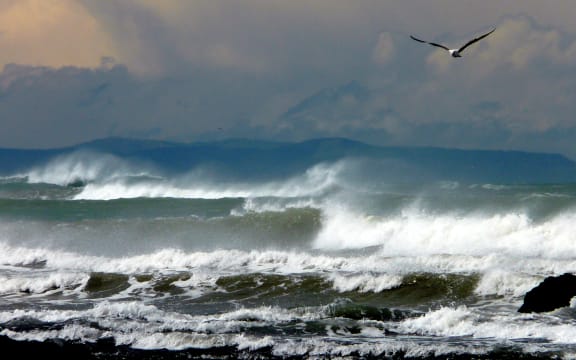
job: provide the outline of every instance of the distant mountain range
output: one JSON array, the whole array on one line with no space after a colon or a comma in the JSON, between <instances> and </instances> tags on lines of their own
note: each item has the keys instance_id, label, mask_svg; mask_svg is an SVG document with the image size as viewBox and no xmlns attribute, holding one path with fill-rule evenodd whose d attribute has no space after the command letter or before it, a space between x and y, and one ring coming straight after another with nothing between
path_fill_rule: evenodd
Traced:
<instances>
[{"instance_id":1,"label":"distant mountain range","mask_svg":"<svg viewBox=\"0 0 576 360\"><path fill-rule=\"evenodd\" d=\"M294 143L239 139L209 142L187 143L119 138L106 138L63 148L43 150L21 149L0 149L0 174L7 176L41 165L59 156L81 151L111 154L126 160L144 161L166 171L185 172L203 164L227 172L232 176L249 174L254 177L281 177L304 171L316 164L354 158L368 161L383 172L389 171L397 181L421 181L440 180L466 182L503 183L557 183L576 182L576 163L559 154L536 153L512 151L467 150L425 147L390 147L376 146L343 138L323 138Z\"/></svg>"}]
</instances>

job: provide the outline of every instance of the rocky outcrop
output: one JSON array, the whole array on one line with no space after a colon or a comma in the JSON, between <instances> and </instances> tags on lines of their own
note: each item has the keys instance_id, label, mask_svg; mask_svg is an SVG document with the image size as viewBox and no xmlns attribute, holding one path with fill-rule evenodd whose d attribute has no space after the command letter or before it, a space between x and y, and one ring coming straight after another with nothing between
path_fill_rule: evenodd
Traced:
<instances>
[{"instance_id":1,"label":"rocky outcrop","mask_svg":"<svg viewBox=\"0 0 576 360\"><path fill-rule=\"evenodd\" d=\"M518 312L525 313L530 313L534 312L539 313L552 311L556 309L569 306L571 300L576 294L576 276L568 273L555 277L548 277L536 287L529 291L525 296L523 305L519 308Z\"/></svg>"}]
</instances>

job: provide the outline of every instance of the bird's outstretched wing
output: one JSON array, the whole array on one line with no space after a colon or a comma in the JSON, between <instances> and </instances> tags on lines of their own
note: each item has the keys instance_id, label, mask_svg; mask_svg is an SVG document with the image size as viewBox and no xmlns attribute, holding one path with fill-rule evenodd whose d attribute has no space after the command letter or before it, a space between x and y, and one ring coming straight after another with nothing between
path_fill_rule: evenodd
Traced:
<instances>
[{"instance_id":1,"label":"bird's outstretched wing","mask_svg":"<svg viewBox=\"0 0 576 360\"><path fill-rule=\"evenodd\" d=\"M419 42L428 44L434 46L442 48L449 51L450 49L445 46L444 45L432 42L425 41L417 38L411 35L410 37L414 40Z\"/></svg>"},{"instance_id":2,"label":"bird's outstretched wing","mask_svg":"<svg viewBox=\"0 0 576 360\"><path fill-rule=\"evenodd\" d=\"M466 48L472 44L486 37L496 30L497 29L494 29L489 32L485 34L471 40L464 45L459 49L458 48L458 52L461 52Z\"/></svg>"}]
</instances>

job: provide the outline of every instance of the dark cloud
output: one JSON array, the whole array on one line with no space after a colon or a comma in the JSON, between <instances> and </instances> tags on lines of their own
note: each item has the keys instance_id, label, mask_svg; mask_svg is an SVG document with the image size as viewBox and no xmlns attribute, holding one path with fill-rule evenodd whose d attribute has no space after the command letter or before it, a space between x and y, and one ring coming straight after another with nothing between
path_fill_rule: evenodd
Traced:
<instances>
[{"instance_id":1,"label":"dark cloud","mask_svg":"<svg viewBox=\"0 0 576 360\"><path fill-rule=\"evenodd\" d=\"M27 66L14 64L8 64L0 75L0 118L2 118L3 130L0 134L0 144L4 147L50 147L68 145L96 138L112 136L149 137L185 141L195 140L215 132L219 137L243 134L249 135L252 128L248 114L253 113L266 93L264 85L243 75L227 72L190 77L166 77L142 78L133 74L123 65L111 65L106 60L105 65L95 69L71 67L56 68ZM232 129L237 131L216 132L217 128Z\"/></svg>"},{"instance_id":2,"label":"dark cloud","mask_svg":"<svg viewBox=\"0 0 576 360\"><path fill-rule=\"evenodd\" d=\"M0 74L0 116L6 128L0 136L1 146L30 147L60 146L104 136L134 136L188 141L235 136L298 139L321 136L345 136L380 144L519 149L562 152L576 157L571 144L575 130L576 92L576 29L562 10L569 2L559 1L555 10L541 2L526 0L518 10L517 1L483 2L440 0L433 3L411 0L401 2L332 0L304 1L245 0L236 2L210 1L137 1L107 2L84 0L79 2L106 32L116 52L95 69L72 67L57 68L10 65ZM457 45L493 26L498 28L493 35L467 49L463 59L451 59L445 52L409 40L410 33ZM461 16L470 11L475 16Z\"/></svg>"}]
</instances>

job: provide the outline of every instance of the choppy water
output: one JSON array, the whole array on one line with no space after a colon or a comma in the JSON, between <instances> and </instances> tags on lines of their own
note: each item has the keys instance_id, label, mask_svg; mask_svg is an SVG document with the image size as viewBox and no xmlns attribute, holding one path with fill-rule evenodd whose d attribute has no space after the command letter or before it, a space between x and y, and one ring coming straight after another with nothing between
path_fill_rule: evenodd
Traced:
<instances>
[{"instance_id":1,"label":"choppy water","mask_svg":"<svg viewBox=\"0 0 576 360\"><path fill-rule=\"evenodd\" d=\"M197 171L167 176L104 157L95 161L72 161L65 159L0 180L0 335L6 340L93 345L95 354L105 358L104 345L148 353L164 349L163 357L179 354L219 358L225 355L248 358L404 357L417 358L465 355L492 356L500 351L537 356L576 357L576 313L572 307L545 314L518 314L524 294L547 276L576 271L576 186L568 184L548 185L520 185L437 183L418 185L391 184L348 162L321 164L293 177L265 182L230 180Z\"/></svg>"}]
</instances>

